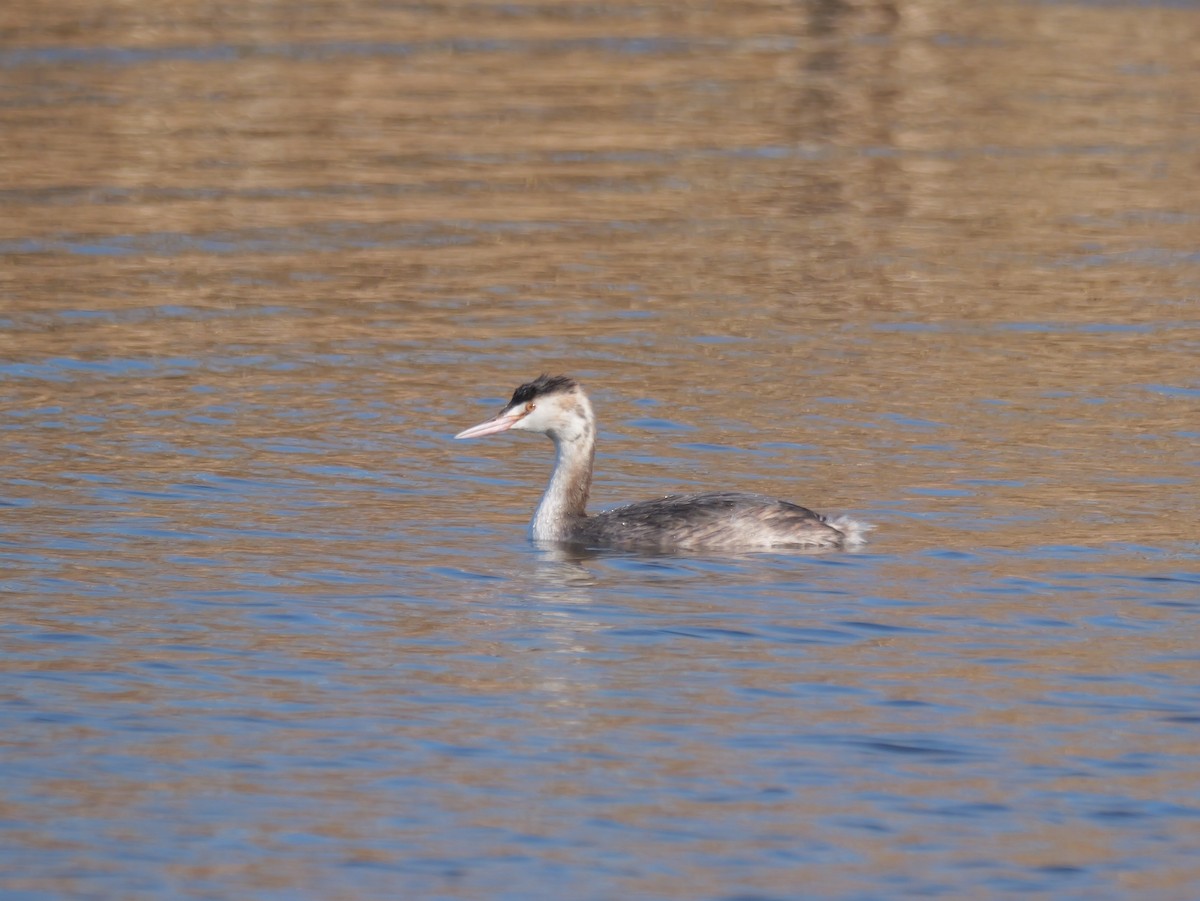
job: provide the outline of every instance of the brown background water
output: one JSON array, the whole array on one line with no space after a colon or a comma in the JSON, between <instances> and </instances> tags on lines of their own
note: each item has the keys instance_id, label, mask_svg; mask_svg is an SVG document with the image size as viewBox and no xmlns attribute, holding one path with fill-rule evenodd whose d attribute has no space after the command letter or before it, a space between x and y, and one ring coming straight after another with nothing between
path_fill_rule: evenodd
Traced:
<instances>
[{"instance_id":1,"label":"brown background water","mask_svg":"<svg viewBox=\"0 0 1200 901\"><path fill-rule=\"evenodd\" d=\"M1200 5L1192 2L950 2L142 3L9 1L0 12L0 389L3 603L0 619L0 887L7 898L846 898L1192 898L1200 876L1200 566L1197 446L1200 441ZM565 559L529 547L523 531L550 464L550 446L527 436L456 445L448 437L494 410L517 383L546 370L584 379L602 417L596 505L711 485L762 491L877 523L868 552L856 555Z\"/></svg>"}]
</instances>

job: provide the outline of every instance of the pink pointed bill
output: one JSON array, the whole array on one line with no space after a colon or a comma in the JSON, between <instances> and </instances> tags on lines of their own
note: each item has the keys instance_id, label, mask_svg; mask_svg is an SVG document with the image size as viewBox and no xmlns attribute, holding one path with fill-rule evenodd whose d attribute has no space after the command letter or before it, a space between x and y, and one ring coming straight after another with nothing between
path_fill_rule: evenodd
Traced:
<instances>
[{"instance_id":1,"label":"pink pointed bill","mask_svg":"<svg viewBox=\"0 0 1200 901\"><path fill-rule=\"evenodd\" d=\"M467 439L481 437L507 431L524 416L525 411L521 410L505 414L502 414L484 422L469 428L455 435L455 439Z\"/></svg>"}]
</instances>

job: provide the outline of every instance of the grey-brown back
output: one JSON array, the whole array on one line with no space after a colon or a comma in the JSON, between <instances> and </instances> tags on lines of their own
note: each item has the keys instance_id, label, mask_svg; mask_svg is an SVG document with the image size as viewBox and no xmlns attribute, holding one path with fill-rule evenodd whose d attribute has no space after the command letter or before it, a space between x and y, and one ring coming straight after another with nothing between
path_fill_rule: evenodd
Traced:
<instances>
[{"instance_id":1,"label":"grey-brown back","mask_svg":"<svg viewBox=\"0 0 1200 901\"><path fill-rule=\"evenodd\" d=\"M775 547L837 548L842 546L845 536L817 513L796 504L759 495L734 492L714 492L692 495L674 495L619 507L579 521L572 530L572 542L598 547L680 549L765 549Z\"/></svg>"}]
</instances>

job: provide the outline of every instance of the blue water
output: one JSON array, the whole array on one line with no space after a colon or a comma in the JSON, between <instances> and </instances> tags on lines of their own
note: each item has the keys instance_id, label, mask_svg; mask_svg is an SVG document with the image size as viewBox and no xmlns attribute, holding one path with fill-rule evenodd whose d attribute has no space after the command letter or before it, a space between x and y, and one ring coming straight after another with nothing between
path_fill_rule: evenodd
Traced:
<instances>
[{"instance_id":1,"label":"blue water","mask_svg":"<svg viewBox=\"0 0 1200 901\"><path fill-rule=\"evenodd\" d=\"M965 513L946 524L951 546L920 547L925 499L962 503L1030 481L969 479L953 492L914 491L868 512L880 529L861 554L571 558L527 545L521 519L538 486L503 470L515 451L527 449L543 476L549 450L532 441L458 450L447 434L472 416L420 421L355 394L355 361L243 361L284 398L276 407L200 390L189 408L130 410L129 389L187 377L190 370L121 364L8 374L9 385L94 394L84 418L68 399L9 420L10 447L63 433L60 455L9 459L5 535L5 854L9 897L374 897L605 898L630 891L656 897L893 897L898 895L1120 897L1114 883L1192 866L1200 809L1193 755L1200 702L1196 646L1200 577L1195 545L1036 541L1012 550L987 546L1008 524ZM716 473L731 449L689 441L696 429L636 417L621 431L645 434L673 469L708 460ZM932 424L884 415L878 427L927 431ZM330 365L351 370L314 389L311 369ZM193 361L209 380L223 378L221 356ZM1008 520L1039 523L1047 511L1009 508ZM474 455L495 455L495 475L471 468ZM473 515L471 497L490 498L498 514Z\"/></svg>"}]
</instances>

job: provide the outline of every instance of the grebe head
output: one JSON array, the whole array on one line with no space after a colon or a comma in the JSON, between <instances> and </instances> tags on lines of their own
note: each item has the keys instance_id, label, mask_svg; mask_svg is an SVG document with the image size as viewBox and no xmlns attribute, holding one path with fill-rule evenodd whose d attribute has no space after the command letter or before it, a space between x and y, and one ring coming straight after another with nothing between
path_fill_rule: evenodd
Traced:
<instances>
[{"instance_id":1,"label":"grebe head","mask_svg":"<svg viewBox=\"0 0 1200 901\"><path fill-rule=\"evenodd\" d=\"M456 434L455 439L477 438L510 430L527 431L546 434L556 442L570 442L592 438L594 417L590 403L580 386L572 379L565 376L549 376L544 374L533 381L520 385L515 391L510 401L495 417Z\"/></svg>"}]
</instances>

